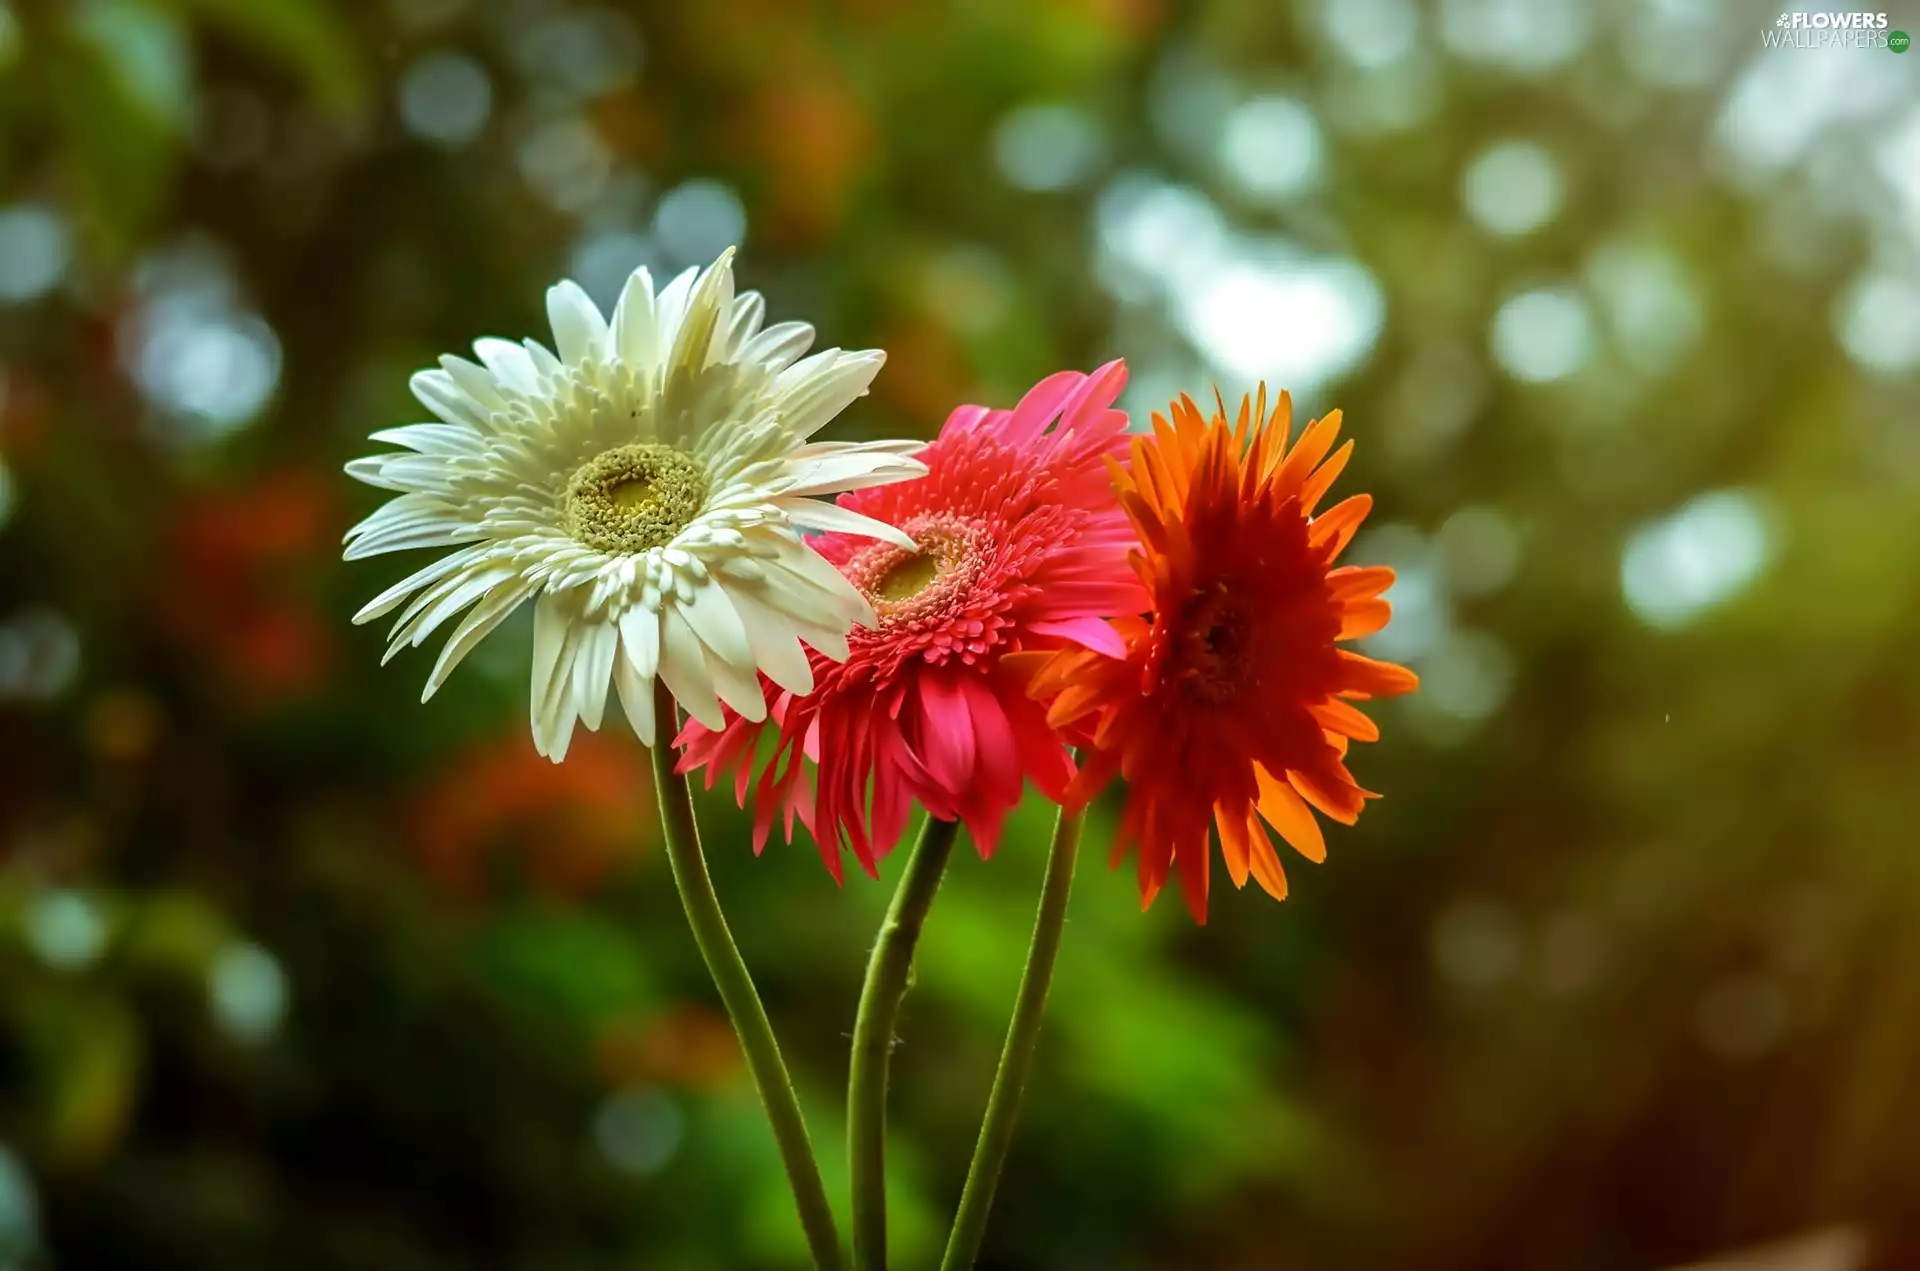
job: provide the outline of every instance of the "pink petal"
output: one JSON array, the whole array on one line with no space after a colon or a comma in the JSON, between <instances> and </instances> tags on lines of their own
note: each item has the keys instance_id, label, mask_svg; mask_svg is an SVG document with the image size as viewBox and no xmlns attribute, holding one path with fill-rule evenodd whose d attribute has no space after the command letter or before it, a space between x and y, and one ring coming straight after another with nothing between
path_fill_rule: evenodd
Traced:
<instances>
[{"instance_id":1,"label":"pink petal","mask_svg":"<svg viewBox=\"0 0 1920 1271\"><path fill-rule=\"evenodd\" d=\"M1125 643L1107 622L1097 617L1075 617L1030 623L1028 629L1034 634L1059 638L1113 658L1124 658L1128 655Z\"/></svg>"}]
</instances>

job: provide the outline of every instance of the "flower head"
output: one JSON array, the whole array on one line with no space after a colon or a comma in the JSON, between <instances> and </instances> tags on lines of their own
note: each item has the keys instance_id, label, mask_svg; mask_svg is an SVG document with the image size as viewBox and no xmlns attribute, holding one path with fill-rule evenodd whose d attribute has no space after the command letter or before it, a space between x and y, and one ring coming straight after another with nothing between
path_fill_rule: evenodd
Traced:
<instances>
[{"instance_id":1,"label":"flower head","mask_svg":"<svg viewBox=\"0 0 1920 1271\"><path fill-rule=\"evenodd\" d=\"M1151 616L1115 623L1127 647L1119 659L1085 651L1056 654L1036 668L1030 689L1050 704L1050 723L1076 732L1088 748L1068 801L1084 801L1117 772L1128 784L1115 859L1135 848L1144 908L1175 868L1195 919L1205 921L1211 832L1217 826L1228 871L1238 887L1251 875L1275 898L1284 898L1287 883L1267 832L1269 826L1311 861L1324 859L1325 845L1314 811L1351 825L1369 794L1359 788L1343 762L1349 740L1374 741L1379 732L1351 701L1407 692L1418 684L1412 672L1337 647L1383 628L1391 611L1380 595L1394 580L1391 569L1333 566L1372 505L1364 493L1314 514L1351 452L1351 441L1327 458L1339 427L1339 412L1313 423L1289 451L1290 400L1284 392L1269 417L1264 386L1257 405L1245 399L1232 425L1222 403L1210 420L1185 396L1173 405L1171 422L1156 414L1153 437L1134 440L1130 469L1115 471L1116 488L1140 539L1131 564L1152 595Z\"/></svg>"},{"instance_id":2,"label":"flower head","mask_svg":"<svg viewBox=\"0 0 1920 1271\"><path fill-rule=\"evenodd\" d=\"M611 682L640 740L653 744L656 675L693 717L721 726L722 702L747 719L766 714L760 675L796 692L812 687L812 668L801 641L832 658L846 657L849 626L875 621L868 600L806 544L803 528L872 536L906 551L912 541L897 530L813 497L920 476L915 443L810 443L806 441L868 387L884 354L829 350L801 359L814 331L795 321L762 328L765 304L757 293L735 294L730 251L705 271L687 270L657 294L645 268L630 277L609 321L575 283L560 282L546 296L556 349L489 338L475 341L478 364L452 355L412 379L413 394L440 420L374 434L403 449L353 461L351 476L400 494L347 534L347 559L412 548L455 548L374 598L354 619L366 623L403 604L387 658L465 611L427 679L424 701L467 654L525 600L536 600L530 712L535 747L556 762L564 758L576 719L598 729Z\"/></svg>"},{"instance_id":3,"label":"flower head","mask_svg":"<svg viewBox=\"0 0 1920 1271\"><path fill-rule=\"evenodd\" d=\"M781 692L765 723L736 717L721 731L690 723L681 769L732 770L743 807L752 786L758 847L778 811L790 837L795 816L810 829L837 879L843 840L869 874L902 832L913 800L938 818L965 821L983 855L990 852L1027 779L1055 800L1063 796L1074 771L1067 748L1003 660L1020 651L1086 649L1117 657L1125 652L1105 618L1142 610L1147 599L1126 565L1132 533L1112 494L1106 463L1125 452L1126 416L1112 406L1126 379L1123 363L1113 362L1088 375L1063 371L1040 382L1011 411L961 406L923 454L930 474L923 480L842 496L842 508L898 525L916 540L913 549L833 533L814 541L875 609L879 623L850 637L850 656L839 666L815 658L813 693ZM763 729L773 729L778 740L754 783L755 756Z\"/></svg>"}]
</instances>

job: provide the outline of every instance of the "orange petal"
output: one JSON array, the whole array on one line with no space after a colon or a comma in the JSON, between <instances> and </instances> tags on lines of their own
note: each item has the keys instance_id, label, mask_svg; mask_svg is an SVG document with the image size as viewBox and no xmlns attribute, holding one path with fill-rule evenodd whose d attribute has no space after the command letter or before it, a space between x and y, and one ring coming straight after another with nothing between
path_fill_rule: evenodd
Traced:
<instances>
[{"instance_id":1,"label":"orange petal","mask_svg":"<svg viewBox=\"0 0 1920 1271\"><path fill-rule=\"evenodd\" d=\"M1327 576L1329 596L1337 600L1347 600L1371 598L1385 591L1395 580L1395 573L1391 568L1380 566L1363 567L1345 566L1330 571Z\"/></svg>"},{"instance_id":2,"label":"orange petal","mask_svg":"<svg viewBox=\"0 0 1920 1271\"><path fill-rule=\"evenodd\" d=\"M1392 611L1390 603L1383 599L1376 598L1347 602L1342 611L1341 624L1335 638L1339 640L1357 639L1376 633L1387 625L1391 617Z\"/></svg>"},{"instance_id":3,"label":"orange petal","mask_svg":"<svg viewBox=\"0 0 1920 1271\"><path fill-rule=\"evenodd\" d=\"M1246 817L1244 813L1237 813L1223 804L1215 804L1215 821L1221 837L1223 854L1230 876L1236 888L1244 887L1249 873L1249 849Z\"/></svg>"},{"instance_id":4,"label":"orange petal","mask_svg":"<svg viewBox=\"0 0 1920 1271\"><path fill-rule=\"evenodd\" d=\"M1311 810L1289 783L1260 768L1258 772L1259 782L1258 812L1287 842L1308 859L1317 863L1325 860L1326 850L1323 834Z\"/></svg>"},{"instance_id":5,"label":"orange petal","mask_svg":"<svg viewBox=\"0 0 1920 1271\"><path fill-rule=\"evenodd\" d=\"M1310 712L1323 727L1334 733L1365 742L1377 741L1380 735L1377 724L1359 710L1338 699L1330 699L1310 707Z\"/></svg>"},{"instance_id":6,"label":"orange petal","mask_svg":"<svg viewBox=\"0 0 1920 1271\"><path fill-rule=\"evenodd\" d=\"M1350 440L1343 445L1305 481L1301 494L1302 508L1310 514L1347 465L1355 444Z\"/></svg>"},{"instance_id":7,"label":"orange petal","mask_svg":"<svg viewBox=\"0 0 1920 1271\"><path fill-rule=\"evenodd\" d=\"M1335 410L1313 424L1307 429L1282 466L1276 483L1286 490L1298 489L1331 449L1340 427L1341 413Z\"/></svg>"},{"instance_id":8,"label":"orange petal","mask_svg":"<svg viewBox=\"0 0 1920 1271\"><path fill-rule=\"evenodd\" d=\"M1387 696L1407 693L1417 688L1419 681L1415 673L1399 665L1369 658L1345 649L1338 649L1335 653L1342 666L1344 687L1376 696Z\"/></svg>"},{"instance_id":9,"label":"orange petal","mask_svg":"<svg viewBox=\"0 0 1920 1271\"><path fill-rule=\"evenodd\" d=\"M1047 719L1050 727L1059 728L1075 722L1099 706L1104 695L1100 685L1082 682L1069 685L1049 704L1047 711Z\"/></svg>"},{"instance_id":10,"label":"orange petal","mask_svg":"<svg viewBox=\"0 0 1920 1271\"><path fill-rule=\"evenodd\" d=\"M1288 782L1309 805L1334 820L1347 825L1355 824L1364 805L1366 793L1351 783L1327 779L1320 774L1304 770L1290 769L1286 774Z\"/></svg>"},{"instance_id":11,"label":"orange petal","mask_svg":"<svg viewBox=\"0 0 1920 1271\"><path fill-rule=\"evenodd\" d=\"M1357 494L1344 500L1313 519L1309 533L1309 540L1315 547L1325 550L1328 562L1336 559L1344 550L1371 510L1373 502L1371 495Z\"/></svg>"},{"instance_id":12,"label":"orange petal","mask_svg":"<svg viewBox=\"0 0 1920 1271\"><path fill-rule=\"evenodd\" d=\"M1265 891L1276 900L1284 900L1288 893L1288 885L1283 869L1264 828L1256 817L1251 817L1248 826L1252 850L1251 867L1253 875Z\"/></svg>"}]
</instances>

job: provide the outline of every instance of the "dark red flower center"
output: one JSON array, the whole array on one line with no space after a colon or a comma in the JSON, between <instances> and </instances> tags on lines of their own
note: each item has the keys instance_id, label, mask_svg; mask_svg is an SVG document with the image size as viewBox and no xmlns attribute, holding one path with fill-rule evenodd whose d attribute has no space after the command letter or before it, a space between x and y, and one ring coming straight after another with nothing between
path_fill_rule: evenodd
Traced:
<instances>
[{"instance_id":1,"label":"dark red flower center","mask_svg":"<svg viewBox=\"0 0 1920 1271\"><path fill-rule=\"evenodd\" d=\"M1225 584L1217 582L1193 596L1182 616L1172 640L1176 674L1193 698L1212 705L1228 702L1245 691L1252 660L1252 625L1242 607L1236 604Z\"/></svg>"}]
</instances>

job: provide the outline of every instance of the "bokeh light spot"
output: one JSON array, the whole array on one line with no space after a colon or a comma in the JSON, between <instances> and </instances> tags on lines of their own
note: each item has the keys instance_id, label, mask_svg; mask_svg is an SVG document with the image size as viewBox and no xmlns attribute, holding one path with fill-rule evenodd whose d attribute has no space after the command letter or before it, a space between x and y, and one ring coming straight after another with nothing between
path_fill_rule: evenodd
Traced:
<instances>
[{"instance_id":1,"label":"bokeh light spot","mask_svg":"<svg viewBox=\"0 0 1920 1271\"><path fill-rule=\"evenodd\" d=\"M1589 39L1592 19L1586 0L1441 0L1440 33L1448 51L1465 62L1497 65L1522 74L1539 74L1563 65L1580 52Z\"/></svg>"},{"instance_id":2,"label":"bokeh light spot","mask_svg":"<svg viewBox=\"0 0 1920 1271\"><path fill-rule=\"evenodd\" d=\"M1593 324L1586 302L1572 289L1555 287L1525 291L1507 300L1497 312L1492 326L1491 351L1496 361L1514 378L1531 383L1545 383L1568 377L1586 363L1593 353L1594 339Z\"/></svg>"},{"instance_id":3,"label":"bokeh light spot","mask_svg":"<svg viewBox=\"0 0 1920 1271\"><path fill-rule=\"evenodd\" d=\"M404 73L399 90L399 108L404 124L413 135L448 148L461 146L475 139L484 130L492 108L492 87L485 71L474 59L457 53L439 52L420 58Z\"/></svg>"},{"instance_id":4,"label":"bokeh light spot","mask_svg":"<svg viewBox=\"0 0 1920 1271\"><path fill-rule=\"evenodd\" d=\"M1095 119L1082 109L1062 104L1034 104L1018 108L1005 117L994 132L993 147L995 161L1008 182L1017 188L1034 191L1049 191L1067 188L1089 177L1107 152L1104 133Z\"/></svg>"},{"instance_id":5,"label":"bokeh light spot","mask_svg":"<svg viewBox=\"0 0 1920 1271\"><path fill-rule=\"evenodd\" d=\"M597 129L590 122L575 115L551 120L530 132L522 141L517 154L522 176L540 197L561 212L578 213L596 200L606 186L612 170L612 158Z\"/></svg>"},{"instance_id":6,"label":"bokeh light spot","mask_svg":"<svg viewBox=\"0 0 1920 1271\"><path fill-rule=\"evenodd\" d=\"M49 608L37 606L23 610L9 621L0 622L0 701L11 698L45 702L59 698L77 680L82 662L79 635L68 620Z\"/></svg>"},{"instance_id":7,"label":"bokeh light spot","mask_svg":"<svg viewBox=\"0 0 1920 1271\"><path fill-rule=\"evenodd\" d=\"M1672 253L1659 245L1619 242L1605 245L1595 251L1586 270L1587 281L1605 310L1612 338L1630 362L1649 373L1673 368L1697 343L1707 322L1701 298L1687 271Z\"/></svg>"},{"instance_id":8,"label":"bokeh light spot","mask_svg":"<svg viewBox=\"0 0 1920 1271\"><path fill-rule=\"evenodd\" d=\"M1436 711L1462 723L1476 724L1492 716L1506 700L1514 677L1513 660L1503 644L1484 632L1453 631L1423 658L1420 666L1421 692L1417 700L1420 711Z\"/></svg>"},{"instance_id":9,"label":"bokeh light spot","mask_svg":"<svg viewBox=\"0 0 1920 1271\"><path fill-rule=\"evenodd\" d=\"M628 278L635 269L644 265L654 270L660 263L654 244L646 234L626 229L614 229L586 234L577 242L571 255L568 273L604 311L610 312Z\"/></svg>"},{"instance_id":10,"label":"bokeh light spot","mask_svg":"<svg viewBox=\"0 0 1920 1271\"><path fill-rule=\"evenodd\" d=\"M1701 612L1738 593L1759 576L1771 556L1772 544L1767 521L1752 498L1738 491L1716 491L1699 496L1669 516L1635 531L1622 554L1621 585L1627 604L1648 625L1664 629L1681 627Z\"/></svg>"},{"instance_id":11,"label":"bokeh light spot","mask_svg":"<svg viewBox=\"0 0 1920 1271\"><path fill-rule=\"evenodd\" d=\"M654 1088L631 1088L612 1093L595 1115L592 1127L594 1141L608 1161L626 1173L645 1176L659 1172L677 1152L685 1134L685 1114L668 1093Z\"/></svg>"},{"instance_id":12,"label":"bokeh light spot","mask_svg":"<svg viewBox=\"0 0 1920 1271\"><path fill-rule=\"evenodd\" d=\"M70 241L66 222L52 207L27 202L0 210L0 303L20 304L39 298L57 286L66 275L70 262Z\"/></svg>"},{"instance_id":13,"label":"bokeh light spot","mask_svg":"<svg viewBox=\"0 0 1920 1271\"><path fill-rule=\"evenodd\" d=\"M1920 366L1920 286L1910 277L1888 272L1872 272L1860 278L1840 297L1834 316L1839 341L1853 361L1872 371L1887 375L1898 375Z\"/></svg>"},{"instance_id":14,"label":"bokeh light spot","mask_svg":"<svg viewBox=\"0 0 1920 1271\"><path fill-rule=\"evenodd\" d=\"M1322 0L1320 19L1334 49L1348 62L1361 68L1376 69L1393 65L1412 53L1421 37L1419 13L1409 0Z\"/></svg>"},{"instance_id":15,"label":"bokeh light spot","mask_svg":"<svg viewBox=\"0 0 1920 1271\"><path fill-rule=\"evenodd\" d=\"M253 315L206 316L175 310L163 310L149 331L138 362L138 379L149 396L167 409L201 422L207 435L219 435L253 418L264 406L278 381L281 354L277 339L264 321Z\"/></svg>"},{"instance_id":16,"label":"bokeh light spot","mask_svg":"<svg viewBox=\"0 0 1920 1271\"><path fill-rule=\"evenodd\" d=\"M588 101L632 83L638 72L643 48L639 31L629 16L607 9L585 9L552 16L517 34L512 44L520 70L548 97L575 102Z\"/></svg>"},{"instance_id":17,"label":"bokeh light spot","mask_svg":"<svg viewBox=\"0 0 1920 1271\"><path fill-rule=\"evenodd\" d=\"M1563 196L1560 169L1551 153L1534 142L1510 139L1487 148L1466 169L1462 183L1462 200L1473 219L1487 231L1501 236L1520 236L1544 226L1558 212Z\"/></svg>"},{"instance_id":18,"label":"bokeh light spot","mask_svg":"<svg viewBox=\"0 0 1920 1271\"><path fill-rule=\"evenodd\" d=\"M1177 293L1179 324L1195 345L1223 375L1245 383L1263 379L1302 393L1356 366L1373 346L1384 320L1384 300L1371 274L1358 262L1341 259L1315 259L1282 250L1237 253Z\"/></svg>"},{"instance_id":19,"label":"bokeh light spot","mask_svg":"<svg viewBox=\"0 0 1920 1271\"><path fill-rule=\"evenodd\" d=\"M659 202L654 215L654 237L663 256L671 265L683 266L709 263L728 247L742 245L748 227L745 212L737 195L722 182L703 178L688 181L668 191Z\"/></svg>"},{"instance_id":20,"label":"bokeh light spot","mask_svg":"<svg viewBox=\"0 0 1920 1271\"><path fill-rule=\"evenodd\" d=\"M31 1178L15 1154L0 1143L0 1268L25 1267L25 1259L39 1246L39 1203Z\"/></svg>"},{"instance_id":21,"label":"bokeh light spot","mask_svg":"<svg viewBox=\"0 0 1920 1271\"><path fill-rule=\"evenodd\" d=\"M64 889L44 893L33 902L25 917L24 932L30 948L46 965L59 970L79 970L93 963L105 948L108 934L105 921L96 906L82 894Z\"/></svg>"},{"instance_id":22,"label":"bokeh light spot","mask_svg":"<svg viewBox=\"0 0 1920 1271\"><path fill-rule=\"evenodd\" d=\"M215 1019L231 1035L243 1041L258 1041L271 1033L281 1021L288 1007L289 988L284 971L271 953L257 944L242 942L229 945L215 958L208 972L209 1004Z\"/></svg>"},{"instance_id":23,"label":"bokeh light spot","mask_svg":"<svg viewBox=\"0 0 1920 1271\"><path fill-rule=\"evenodd\" d=\"M1221 134L1218 157L1226 172L1243 191L1259 199L1285 201L1306 192L1319 180L1323 163L1323 145L1317 121L1309 108L1293 97L1273 95L1255 98L1234 109Z\"/></svg>"}]
</instances>

